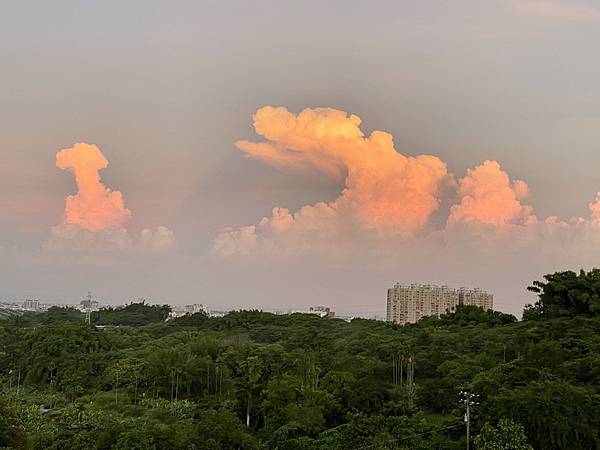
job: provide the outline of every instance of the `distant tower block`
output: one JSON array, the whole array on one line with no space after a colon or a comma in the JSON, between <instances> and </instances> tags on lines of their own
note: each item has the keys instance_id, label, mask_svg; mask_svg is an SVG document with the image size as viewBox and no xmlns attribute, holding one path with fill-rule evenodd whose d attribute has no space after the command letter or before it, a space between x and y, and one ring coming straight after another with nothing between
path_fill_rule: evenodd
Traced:
<instances>
[{"instance_id":1,"label":"distant tower block","mask_svg":"<svg viewBox=\"0 0 600 450\"><path fill-rule=\"evenodd\" d=\"M23 304L23 308L26 310L31 311L38 311L39 309L39 300L33 299L26 299Z\"/></svg>"},{"instance_id":2,"label":"distant tower block","mask_svg":"<svg viewBox=\"0 0 600 450\"><path fill-rule=\"evenodd\" d=\"M442 286L419 284L396 284L387 291L387 321L400 324L415 323L424 316L438 316L452 310L459 304L478 306L486 309L493 309L493 295L477 288L473 289L462 288L458 289Z\"/></svg>"},{"instance_id":3,"label":"distant tower block","mask_svg":"<svg viewBox=\"0 0 600 450\"><path fill-rule=\"evenodd\" d=\"M91 312L99 309L99 305L98 301L94 300L93 299L91 291L88 291L88 293L84 300L80 301L81 309L86 314L85 319L88 324L91 324Z\"/></svg>"}]
</instances>

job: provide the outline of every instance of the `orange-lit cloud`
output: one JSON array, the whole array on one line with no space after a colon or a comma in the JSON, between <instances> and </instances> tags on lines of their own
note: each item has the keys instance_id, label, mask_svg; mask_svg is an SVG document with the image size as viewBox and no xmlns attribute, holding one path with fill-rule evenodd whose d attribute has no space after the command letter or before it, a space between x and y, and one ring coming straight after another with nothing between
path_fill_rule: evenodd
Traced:
<instances>
[{"instance_id":1,"label":"orange-lit cloud","mask_svg":"<svg viewBox=\"0 0 600 450\"><path fill-rule=\"evenodd\" d=\"M52 228L50 238L44 245L45 250L53 251L86 252L112 252L135 251L160 252L174 248L175 238L173 232L167 228L160 226L155 229L143 229L138 237L133 237L125 227L131 216L131 211L125 207L121 192L111 190L102 183L99 171L108 167L108 161L97 146L91 144L77 143L73 147L60 150L56 156L56 165L61 169L71 171L75 176L78 193L67 196L63 223Z\"/></svg>"},{"instance_id":2,"label":"orange-lit cloud","mask_svg":"<svg viewBox=\"0 0 600 450\"><path fill-rule=\"evenodd\" d=\"M507 225L522 225L535 221L531 206L524 206L520 202L529 195L527 184L519 180L511 182L507 173L503 171L497 162L489 160L473 169L469 169L466 176L461 179L459 186L460 203L451 207L448 223L480 223L501 227Z\"/></svg>"},{"instance_id":3,"label":"orange-lit cloud","mask_svg":"<svg viewBox=\"0 0 600 450\"><path fill-rule=\"evenodd\" d=\"M254 114L254 126L257 133L267 140L262 142L237 141L237 147L252 157L277 166L292 167L311 167L331 176L344 177L345 187L336 201L303 208L298 214L314 216L316 220L336 214L343 214L363 228L385 233L404 233L419 230L427 224L432 213L438 209L440 191L452 183L445 164L437 157L424 155L407 157L397 152L394 147L392 134L377 130L366 138L359 127L361 122L359 117L329 108L307 109L296 115L283 108L263 107ZM275 215L270 219L264 219L275 227L292 226L291 221L298 220L297 215L286 215L283 224L280 216Z\"/></svg>"},{"instance_id":4,"label":"orange-lit cloud","mask_svg":"<svg viewBox=\"0 0 600 450\"><path fill-rule=\"evenodd\" d=\"M456 183L443 162L435 156L405 156L396 151L390 134L376 130L366 138L360 129L360 120L357 116L326 108L308 109L294 115L284 108L263 107L254 114L255 131L265 139L261 142L239 141L236 146L249 156L279 167L315 170L344 180L344 188L334 201L303 206L296 211L275 207L269 217L264 217L255 225L224 229L213 241L213 253L223 256L244 255L300 255L317 254L348 259L352 255L366 262L375 255L378 262L386 258L394 266L399 258L405 261L454 261L461 255L472 261L500 255L508 261L536 250L543 260L558 260L567 254L579 259L600 244L600 194L589 206L590 216L562 220L554 216L538 221L531 206L524 203L530 192L525 182L511 179L496 161L486 161L470 170ZM456 198L455 204L449 205L447 217L441 218L442 210L432 219L442 201Z\"/></svg>"},{"instance_id":5,"label":"orange-lit cloud","mask_svg":"<svg viewBox=\"0 0 600 450\"><path fill-rule=\"evenodd\" d=\"M65 210L64 223L78 226L85 230L93 232L108 229L120 229L129 219L132 213L125 208L121 191L112 191L103 184L100 177L99 171L108 167L108 161L97 146L83 143L76 143L73 147L60 150L56 156L56 165L61 169L73 172L77 183L78 193L67 197Z\"/></svg>"},{"instance_id":6,"label":"orange-lit cloud","mask_svg":"<svg viewBox=\"0 0 600 450\"><path fill-rule=\"evenodd\" d=\"M262 253L277 254L347 251L349 247L367 243L374 246L389 243L436 253L432 246L453 245L465 237L463 233L478 232L478 239L493 240L496 230L537 223L532 208L520 202L529 194L525 182L511 180L496 161L488 161L470 170L457 186L443 161L433 155L406 156L396 152L391 134L376 130L366 138L360 128L360 118L337 110L325 108L307 109L296 115L284 108L263 107L254 114L255 132L265 138L263 142L237 141L236 146L249 156L279 167L313 169L333 177L343 177L345 187L334 201L307 205L294 212L284 208L274 208L270 217L264 217L256 225L224 229L213 242L213 252L223 255ZM446 223L453 226L452 237L440 222L436 228L431 216L439 208L442 198L458 197L458 203L451 207ZM461 229L458 224L478 225L471 231Z\"/></svg>"}]
</instances>

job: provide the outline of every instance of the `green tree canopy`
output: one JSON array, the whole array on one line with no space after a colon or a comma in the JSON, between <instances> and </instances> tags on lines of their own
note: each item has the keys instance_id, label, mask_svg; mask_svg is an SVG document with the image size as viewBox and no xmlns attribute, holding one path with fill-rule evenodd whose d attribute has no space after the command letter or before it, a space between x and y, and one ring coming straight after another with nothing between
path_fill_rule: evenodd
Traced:
<instances>
[{"instance_id":1,"label":"green tree canopy","mask_svg":"<svg viewBox=\"0 0 600 450\"><path fill-rule=\"evenodd\" d=\"M0 399L0 448L5 448L19 450L24 450L29 448L29 444L26 438L25 433L17 418L13 412L4 401Z\"/></svg>"},{"instance_id":2,"label":"green tree canopy","mask_svg":"<svg viewBox=\"0 0 600 450\"><path fill-rule=\"evenodd\" d=\"M135 303L133 302L123 307L117 308L108 307L92 313L92 319L93 323L101 325L119 325L140 326L158 322L163 322L168 318L171 308L169 305L149 305L144 301Z\"/></svg>"},{"instance_id":3,"label":"green tree canopy","mask_svg":"<svg viewBox=\"0 0 600 450\"><path fill-rule=\"evenodd\" d=\"M496 427L491 426L488 422L484 425L475 440L475 445L478 450L533 450L533 447L527 442L527 438L523 426L508 419L501 419Z\"/></svg>"},{"instance_id":4,"label":"green tree canopy","mask_svg":"<svg viewBox=\"0 0 600 450\"><path fill-rule=\"evenodd\" d=\"M527 289L538 294L538 301L533 305L529 305L524 309L523 320L560 317L587 316L592 316L600 314L600 269L593 269L588 272L581 270L578 274L572 271L559 272L543 276L545 281L536 281Z\"/></svg>"}]
</instances>

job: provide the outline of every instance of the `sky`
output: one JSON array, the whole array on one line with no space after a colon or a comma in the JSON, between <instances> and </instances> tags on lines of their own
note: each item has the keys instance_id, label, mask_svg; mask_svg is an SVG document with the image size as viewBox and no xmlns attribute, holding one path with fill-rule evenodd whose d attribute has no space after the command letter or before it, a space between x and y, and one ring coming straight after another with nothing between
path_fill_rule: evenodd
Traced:
<instances>
[{"instance_id":1,"label":"sky","mask_svg":"<svg viewBox=\"0 0 600 450\"><path fill-rule=\"evenodd\" d=\"M600 256L600 175L600 66L596 43L600 41L600 3L588 0L384 1L184 1L143 1L123 2L9 2L0 8L0 49L0 299L38 298L43 301L78 302L89 290L104 303L123 303L138 298L175 304L204 303L215 309L256 308L287 310L325 303L341 314L384 315L386 290L397 281L484 287L495 294L495 308L518 315L531 298L525 287L550 271L595 267Z\"/></svg>"}]
</instances>

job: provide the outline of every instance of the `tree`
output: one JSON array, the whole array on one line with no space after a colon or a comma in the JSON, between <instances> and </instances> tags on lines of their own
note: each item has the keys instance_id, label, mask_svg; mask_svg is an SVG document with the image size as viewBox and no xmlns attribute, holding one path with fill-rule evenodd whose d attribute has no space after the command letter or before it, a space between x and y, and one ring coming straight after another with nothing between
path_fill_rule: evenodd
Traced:
<instances>
[{"instance_id":1,"label":"tree","mask_svg":"<svg viewBox=\"0 0 600 450\"><path fill-rule=\"evenodd\" d=\"M503 389L491 399L481 403L481 408L485 410L485 416L489 422L495 417L511 417L523 424L530 441L535 447L549 450L556 449L583 450L600 447L600 396L591 389L572 385L564 381L546 381L534 381L524 386L511 390Z\"/></svg>"},{"instance_id":2,"label":"tree","mask_svg":"<svg viewBox=\"0 0 600 450\"><path fill-rule=\"evenodd\" d=\"M182 346L177 347L163 348L157 350L149 356L147 366L149 378L153 380L152 389L156 389L156 393L172 400L180 398L185 396L190 397L194 388L194 383L200 385L201 360L186 348Z\"/></svg>"},{"instance_id":3,"label":"tree","mask_svg":"<svg viewBox=\"0 0 600 450\"><path fill-rule=\"evenodd\" d=\"M534 281L532 286L527 288L538 295L538 301L533 305L526 305L523 316L523 320L542 319L560 317L591 316L600 315L600 269L593 269L588 272L581 270L578 274L572 271L559 272L543 276L546 281Z\"/></svg>"},{"instance_id":4,"label":"tree","mask_svg":"<svg viewBox=\"0 0 600 450\"><path fill-rule=\"evenodd\" d=\"M186 314L169 321L172 326L191 327L200 327L210 321L210 316L204 311L200 311L192 314Z\"/></svg>"},{"instance_id":5,"label":"tree","mask_svg":"<svg viewBox=\"0 0 600 450\"><path fill-rule=\"evenodd\" d=\"M227 449L256 450L264 448L259 444L257 440L239 420L234 414L224 409L216 411L214 410L208 410L201 413L198 422L198 431L199 449L223 450Z\"/></svg>"},{"instance_id":6,"label":"tree","mask_svg":"<svg viewBox=\"0 0 600 450\"><path fill-rule=\"evenodd\" d=\"M69 322L77 322L83 320L83 314L78 310L72 307L63 307L51 306L45 314L45 324L51 324L68 321Z\"/></svg>"},{"instance_id":7,"label":"tree","mask_svg":"<svg viewBox=\"0 0 600 450\"><path fill-rule=\"evenodd\" d=\"M25 433L14 414L8 407L8 406L4 401L0 400L0 448L6 448L20 450L29 448L29 444L26 438Z\"/></svg>"},{"instance_id":8,"label":"tree","mask_svg":"<svg viewBox=\"0 0 600 450\"><path fill-rule=\"evenodd\" d=\"M92 313L92 319L93 323L105 325L118 325L141 326L158 322L163 322L168 318L171 308L169 305L149 305L143 301L137 303L133 302L121 308L116 308L108 307Z\"/></svg>"},{"instance_id":9,"label":"tree","mask_svg":"<svg viewBox=\"0 0 600 450\"><path fill-rule=\"evenodd\" d=\"M75 389L91 388L97 376L103 371L105 362L97 356L112 347L105 333L83 323L72 323L62 322L26 331L21 341L21 360L20 364L24 371L25 382L33 384L44 385L49 384L56 387Z\"/></svg>"},{"instance_id":10,"label":"tree","mask_svg":"<svg viewBox=\"0 0 600 450\"><path fill-rule=\"evenodd\" d=\"M438 319L433 316L427 316L420 320L425 322L430 321L435 325L436 320L445 325L458 325L462 326L480 323L486 323L492 325L504 325L518 321L515 316L490 309L486 310L484 308L473 305L457 305L454 310L442 315Z\"/></svg>"},{"instance_id":11,"label":"tree","mask_svg":"<svg viewBox=\"0 0 600 450\"><path fill-rule=\"evenodd\" d=\"M523 426L508 419L501 419L496 427L491 426L488 422L484 425L474 442L478 450L533 450L533 447L527 442L527 438Z\"/></svg>"},{"instance_id":12,"label":"tree","mask_svg":"<svg viewBox=\"0 0 600 450\"><path fill-rule=\"evenodd\" d=\"M32 318L0 320L0 393L10 400L10 414L0 413L0 436L22 436L34 450L135 448L260 449L300 450L369 448L397 450L418 449L464 450L466 428L456 400L460 389L478 393L480 402L472 412L473 437L479 433L479 448L540 448L546 450L585 450L600 447L600 316L583 307L592 305L595 275L552 275L538 288L546 294L555 290L538 320L515 321L515 317L470 306L408 326L396 326L382 321L355 319L351 323L299 314L278 315L254 311L238 311L221 318L198 314L164 322L166 309L141 303L101 312L102 321L131 326L97 327L58 318L66 311L54 310L49 324L44 312ZM556 278L567 287L558 289Z\"/></svg>"}]
</instances>

